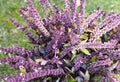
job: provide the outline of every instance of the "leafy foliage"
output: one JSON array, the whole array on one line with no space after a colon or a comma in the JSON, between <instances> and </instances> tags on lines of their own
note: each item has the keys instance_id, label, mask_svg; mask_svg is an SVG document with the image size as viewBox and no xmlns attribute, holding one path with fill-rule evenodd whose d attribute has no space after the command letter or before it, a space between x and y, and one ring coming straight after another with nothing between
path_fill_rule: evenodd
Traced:
<instances>
[{"instance_id":1,"label":"leafy foliage","mask_svg":"<svg viewBox=\"0 0 120 82\"><path fill-rule=\"evenodd\" d=\"M101 82L105 80L108 80L113 82L117 82L117 81L114 77L114 73L120 71L119 60L120 59L119 52L120 54L119 47L119 42L120 38L119 36L120 14L115 15L112 11L108 14L104 11L103 11L99 8L98 8L91 13L86 17L84 16L85 12L85 0L80 0L80 4L78 7L76 0L63 0L64 8L63 10L59 9L60 8L55 5L51 4L48 0L41 0L39 1L41 8L44 13L44 17L42 18L37 10L33 4L31 0L26 0L28 6L21 7L19 11L19 12L24 19L26 21L27 25L21 25L20 23L16 22L14 18L10 18L10 20L13 24L13 25L19 29L24 32L29 39L30 43L34 45L34 48L30 50L25 48L18 47L14 47L10 48L1 47L0 50L5 52L8 54L10 53L16 55L14 56L8 55L9 57L4 58L0 60L0 63L5 63L14 68L14 69L18 69L21 73L9 75L2 76L1 78L5 81L10 82L35 81L39 80L40 81L47 81L47 77L52 78L52 81L65 81L69 82L69 79L74 82L75 80L78 81L90 81L92 77L90 78L91 75L99 74L101 77ZM101 16L102 20L100 21L99 19ZM106 39L104 35L108 36L107 37ZM65 77L63 76L68 75ZM117 32L114 31L117 30Z\"/></svg>"}]
</instances>

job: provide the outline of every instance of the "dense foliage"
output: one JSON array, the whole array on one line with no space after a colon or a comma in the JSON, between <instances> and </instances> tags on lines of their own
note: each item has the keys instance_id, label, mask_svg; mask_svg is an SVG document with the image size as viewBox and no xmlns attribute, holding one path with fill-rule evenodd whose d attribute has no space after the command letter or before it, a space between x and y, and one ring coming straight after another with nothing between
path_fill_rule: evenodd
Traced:
<instances>
[{"instance_id":1,"label":"dense foliage","mask_svg":"<svg viewBox=\"0 0 120 82\"><path fill-rule=\"evenodd\" d=\"M77 0L63 0L64 8L63 10L59 9L56 5L52 4L47 0L42 0L38 1L40 2L41 9L44 13L44 17L42 18L33 4L31 0L26 0L28 6L21 7L19 11L19 12L26 22L28 24L24 26L15 21L14 18L10 18L10 20L13 24L13 25L19 29L24 32L29 39L31 44L34 44L34 48L30 50L28 49L15 46L11 48L1 47L0 50L6 52L8 55L8 57L0 59L0 63L5 63L14 68L20 70L20 73L8 75L5 75L1 77L3 81L12 82L30 82L43 81L62 82L66 81L67 82L75 82L73 81L82 82L86 82L90 81L94 82L94 76L99 75L100 77L100 82L108 82L106 81L114 82L118 82L116 78L115 77L115 73L119 72L120 70L120 41L120 37L119 33L120 29L120 14L114 14L114 12L107 13L99 8L98 8L92 12L87 16L84 16L85 0L80 0L80 5L77 5ZM14 54L14 56L13 56L9 54Z\"/></svg>"}]
</instances>

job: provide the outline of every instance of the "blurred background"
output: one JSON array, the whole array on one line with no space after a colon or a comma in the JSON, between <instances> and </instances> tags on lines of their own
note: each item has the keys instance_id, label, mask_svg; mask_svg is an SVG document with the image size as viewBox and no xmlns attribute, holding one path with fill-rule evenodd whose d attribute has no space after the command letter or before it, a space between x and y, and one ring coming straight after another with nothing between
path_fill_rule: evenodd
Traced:
<instances>
[{"instance_id":1,"label":"blurred background","mask_svg":"<svg viewBox=\"0 0 120 82\"><path fill-rule=\"evenodd\" d=\"M12 17L17 21L24 25L26 24L25 22L18 12L18 11L21 6L25 6L26 5L25 0L0 0L0 47L10 47L14 45L20 46L23 47L30 48L33 46L29 44L28 41L27 37L22 32L18 30L13 26L9 20L10 17ZM120 0L86 0L86 9L85 7L86 11L85 10L86 14L86 15L90 12L91 12L98 7L102 8L101 9L106 11L109 12L112 10L114 10L115 13L120 13ZM8 66L4 64L5 65L1 64L3 65L0 65L0 76L4 74L9 74L14 72L18 72L13 69L8 67ZM62 0L49 0L53 3L56 3L58 6L62 8L63 7L62 2ZM40 0L33 0L34 3L37 9L40 10L40 8L38 1ZM0 54L0 58L2 58L6 56L5 53L1 52ZM40 12L42 11L38 11Z\"/></svg>"}]
</instances>

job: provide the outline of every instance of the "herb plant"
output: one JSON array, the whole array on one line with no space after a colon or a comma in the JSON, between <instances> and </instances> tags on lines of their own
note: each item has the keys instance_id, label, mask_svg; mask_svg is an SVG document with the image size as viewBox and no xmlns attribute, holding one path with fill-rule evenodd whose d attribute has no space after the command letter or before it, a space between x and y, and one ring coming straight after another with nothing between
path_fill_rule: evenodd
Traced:
<instances>
[{"instance_id":1,"label":"herb plant","mask_svg":"<svg viewBox=\"0 0 120 82\"><path fill-rule=\"evenodd\" d=\"M104 82L120 82L115 78L115 74L119 72L120 70L120 34L119 36L120 28L120 14L116 14L112 11L109 13L107 13L99 8L98 8L92 12L87 16L85 16L85 0L80 0L80 6L77 5L77 0L63 0L64 8L65 9L60 9L57 5L53 4L52 4L47 0L39 0L42 12L45 13L43 17L39 14L37 10L33 4L31 0L26 0L28 6L21 7L19 11L20 15L23 17L27 24L23 26L12 18L10 18L10 20L13 24L16 27L20 30L24 32L29 39L30 43L34 45L34 49L28 49L15 46L11 48L1 47L0 50L5 52L8 54L8 57L0 59L0 64L5 63L9 65L11 67L15 69L19 70L19 73L8 75L1 76L1 80L8 82L38 82L36 81L45 82L49 81L54 82L89 82L89 81L94 82L94 77L97 76L101 78L97 81ZM14 56L9 55L10 54L14 54Z\"/></svg>"}]
</instances>

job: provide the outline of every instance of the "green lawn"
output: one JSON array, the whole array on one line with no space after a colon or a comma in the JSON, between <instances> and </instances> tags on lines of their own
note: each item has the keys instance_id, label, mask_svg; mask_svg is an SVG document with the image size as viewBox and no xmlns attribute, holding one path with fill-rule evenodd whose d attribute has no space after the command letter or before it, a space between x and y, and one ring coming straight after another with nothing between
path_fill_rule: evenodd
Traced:
<instances>
[{"instance_id":1,"label":"green lawn","mask_svg":"<svg viewBox=\"0 0 120 82\"><path fill-rule=\"evenodd\" d=\"M12 17L13 17L18 21L23 24L25 24L25 21L24 23L23 18L21 18L18 12L19 8L22 6L27 5L24 2L24 0L0 0L0 48L1 46L4 47L2 46L9 47L10 47L14 45L18 45L22 47L27 47L32 48L30 47L33 46L28 43L28 39L26 37L22 32L18 30L9 22L9 18ZM113 10L117 13L120 13L120 0L86 0L86 14L87 14L95 9L97 8L95 7L102 7L100 8L106 11L109 12L112 10ZM14 72L14 70L13 69L9 69L9 67L5 65L0 65L0 76L4 74L9 73L7 74ZM56 2L56 4L60 7L62 2L60 1L62 0L49 0L55 2ZM0 54L0 58L2 58L6 55L3 53L2 53ZM38 4L39 3L35 4L38 8L39 10ZM35 0L33 1L37 1L39 0Z\"/></svg>"}]
</instances>

